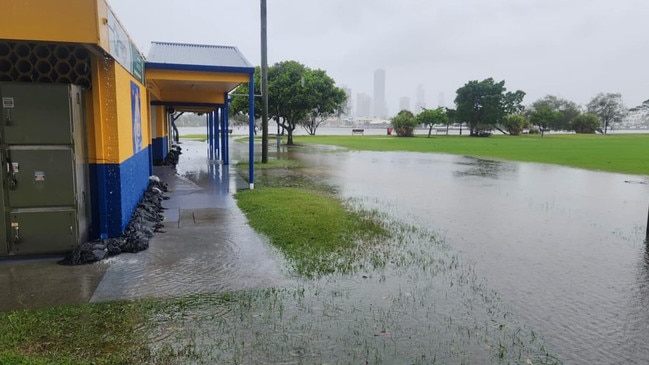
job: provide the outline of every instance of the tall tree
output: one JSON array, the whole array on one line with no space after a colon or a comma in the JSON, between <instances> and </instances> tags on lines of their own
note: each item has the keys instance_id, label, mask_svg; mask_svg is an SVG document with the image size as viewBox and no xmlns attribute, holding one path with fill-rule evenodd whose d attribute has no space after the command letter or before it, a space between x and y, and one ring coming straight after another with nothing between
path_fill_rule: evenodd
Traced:
<instances>
[{"instance_id":1,"label":"tall tree","mask_svg":"<svg viewBox=\"0 0 649 365\"><path fill-rule=\"evenodd\" d=\"M434 125L438 124L447 125L447 135L448 131L449 118L444 107L439 107L435 109L425 109L417 115L416 120L421 124L425 125L429 127L428 136L429 138L431 135L432 129Z\"/></svg>"},{"instance_id":2,"label":"tall tree","mask_svg":"<svg viewBox=\"0 0 649 365\"><path fill-rule=\"evenodd\" d=\"M628 112L622 101L622 97L620 93L600 93L587 104L587 111L597 116L602 124L604 134L606 134L609 127L615 123L619 123Z\"/></svg>"},{"instance_id":3,"label":"tall tree","mask_svg":"<svg viewBox=\"0 0 649 365\"><path fill-rule=\"evenodd\" d=\"M563 130L571 130L571 123L572 119L581 114L581 108L574 102L551 95L548 95L536 101L532 105L530 111L533 115L535 111L543 109L548 109L553 112L557 113L548 119L548 124L543 127L544 129ZM547 115L547 110L544 110L540 113ZM541 126L533 121L532 122L533 124Z\"/></svg>"},{"instance_id":4,"label":"tall tree","mask_svg":"<svg viewBox=\"0 0 649 365\"><path fill-rule=\"evenodd\" d=\"M347 96L345 92L340 88L336 87L333 79L327 75L325 71L317 69L308 72L305 81L305 89L308 90L309 102L311 105L315 105L308 114L306 119L300 123L307 131L311 135L315 135L318 127L326 120L334 116L339 116L345 112Z\"/></svg>"},{"instance_id":5,"label":"tall tree","mask_svg":"<svg viewBox=\"0 0 649 365\"><path fill-rule=\"evenodd\" d=\"M313 70L296 61L283 61L269 67L268 74L268 89L269 117L275 120L278 124L287 134L287 145L293 145L293 133L297 125L306 121L310 115L314 115L321 119L323 115L334 113L346 103L346 94L341 89L336 87L333 80L323 70ZM247 85L242 85L235 93L231 106L232 112L248 113L247 100L242 94L247 91ZM255 99L256 117L258 117L257 108L261 108L260 101ZM255 75L257 79L257 68Z\"/></svg>"},{"instance_id":6,"label":"tall tree","mask_svg":"<svg viewBox=\"0 0 649 365\"><path fill-rule=\"evenodd\" d=\"M557 125L557 121L562 118L561 112L553 110L552 108L546 105L540 105L532 110L529 115L530 123L539 127L542 137L544 134L545 130L549 128L553 125ZM566 130L571 127L567 126L565 128L561 128Z\"/></svg>"},{"instance_id":7,"label":"tall tree","mask_svg":"<svg viewBox=\"0 0 649 365\"><path fill-rule=\"evenodd\" d=\"M512 93L506 93L505 81L495 82L492 77L481 81L474 80L469 82L457 90L457 95L455 99L457 117L459 121L468 123L471 135L477 135L484 130L491 130L508 114L522 109L521 103L525 93L519 90Z\"/></svg>"}]
</instances>

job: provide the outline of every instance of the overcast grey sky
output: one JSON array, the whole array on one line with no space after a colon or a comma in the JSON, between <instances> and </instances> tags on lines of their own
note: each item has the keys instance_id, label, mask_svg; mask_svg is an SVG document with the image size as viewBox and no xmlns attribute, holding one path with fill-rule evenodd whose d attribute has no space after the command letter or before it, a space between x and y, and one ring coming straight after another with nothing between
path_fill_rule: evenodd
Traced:
<instances>
[{"instance_id":1,"label":"overcast grey sky","mask_svg":"<svg viewBox=\"0 0 649 365\"><path fill-rule=\"evenodd\" d=\"M400 97L408 96L414 106L418 83L424 84L427 107L437 106L441 92L446 106L452 106L456 90L470 80L481 80L489 77L506 81L507 90L522 90L528 93L524 101L526 105L548 94L559 96L583 105L600 92L620 92L627 106L634 106L649 98L649 1L640 0L268 0L268 64L285 60L296 60L312 68L323 68L339 85L351 88L354 104L358 91L372 95L373 71L379 68L386 70L387 101L390 115L396 114ZM260 0L107 0L133 40L146 56L151 41L162 41L236 46L253 65L260 65Z\"/></svg>"}]
</instances>

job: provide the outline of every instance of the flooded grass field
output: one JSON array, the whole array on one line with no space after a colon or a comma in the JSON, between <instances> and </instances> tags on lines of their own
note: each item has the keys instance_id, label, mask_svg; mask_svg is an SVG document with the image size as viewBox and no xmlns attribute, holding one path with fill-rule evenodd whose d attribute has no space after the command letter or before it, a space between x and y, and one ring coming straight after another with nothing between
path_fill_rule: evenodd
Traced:
<instances>
[{"instance_id":1,"label":"flooded grass field","mask_svg":"<svg viewBox=\"0 0 649 365\"><path fill-rule=\"evenodd\" d=\"M332 191L342 194L348 207L356 211L371 210L390 234L388 240L347 264L352 270L308 278L295 273L279 254L275 257L287 278L282 286L226 293L180 298L155 311L147 327L157 362L175 364L407 364L559 364L562 359L536 328L528 324L476 269L476 265L461 252L446 243L447 235L436 230L400 210L385 204L383 199L346 193L348 185L338 183L327 161L347 155L331 148L314 152L308 149L290 157L302 160L302 168L259 170L258 184L271 181L282 186L325 185ZM208 174L194 172L194 176L205 178ZM314 160L304 156L321 156Z\"/></svg>"},{"instance_id":2,"label":"flooded grass field","mask_svg":"<svg viewBox=\"0 0 649 365\"><path fill-rule=\"evenodd\" d=\"M364 208L383 212L392 218L435 233L490 289L495 291L505 307L540 337L559 359L568 364L603 363L645 364L649 359L649 264L645 235L649 189L646 176L606 173L541 164L509 162L454 155L394 152L348 152L333 148L299 147L285 153L309 167L307 173L337 186L342 197L359 200Z\"/></svg>"},{"instance_id":3,"label":"flooded grass field","mask_svg":"<svg viewBox=\"0 0 649 365\"><path fill-rule=\"evenodd\" d=\"M196 297L175 302L152 319L157 329L152 339L159 358L174 358L173 363L286 364L554 364L559 362L534 331L524 326L476 274L474 270L429 233L399 225L393 225L397 241L360 266L366 268L347 275L333 274L310 280L295 277L292 284L282 288L261 289L222 295Z\"/></svg>"}]
</instances>

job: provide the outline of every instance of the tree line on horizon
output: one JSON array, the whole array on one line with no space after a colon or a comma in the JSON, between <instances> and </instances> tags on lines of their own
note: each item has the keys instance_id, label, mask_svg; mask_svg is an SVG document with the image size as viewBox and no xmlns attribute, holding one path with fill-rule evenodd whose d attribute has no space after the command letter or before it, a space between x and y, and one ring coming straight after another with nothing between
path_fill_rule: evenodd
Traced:
<instances>
[{"instance_id":1,"label":"tree line on horizon","mask_svg":"<svg viewBox=\"0 0 649 365\"><path fill-rule=\"evenodd\" d=\"M390 121L398 136L412 136L415 128L420 125L429 126L429 134L434 125L466 125L470 136L489 136L494 128L515 136L526 130L532 133L543 133L548 130L562 130L580 133L606 133L615 123L619 123L628 112L619 93L599 93L583 108L571 101L550 94L526 107L522 104L526 92L519 90L512 92L507 91L504 80L497 82L491 77L480 81L472 80L456 90L455 108L424 109L416 115L406 109L401 111ZM293 133L297 126L303 126L309 134L316 134L317 129L326 119L346 113L347 95L324 70L310 68L296 61L282 61L268 67L268 108L269 120L274 120L283 133L287 134L287 144L293 144ZM242 84L232 94L230 113L234 121L239 120L246 121L248 112L248 84ZM255 67L255 95L261 95L260 67ZM261 98L255 98L255 119L261 119ZM630 110L649 109L649 100L641 106Z\"/></svg>"}]
</instances>

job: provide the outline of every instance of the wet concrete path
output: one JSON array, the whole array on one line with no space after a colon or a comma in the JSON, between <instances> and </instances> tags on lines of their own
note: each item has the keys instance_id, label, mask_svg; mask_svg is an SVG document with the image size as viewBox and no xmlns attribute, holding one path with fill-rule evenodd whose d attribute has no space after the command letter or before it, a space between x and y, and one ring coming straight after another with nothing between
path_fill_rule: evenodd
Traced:
<instances>
[{"instance_id":1,"label":"wet concrete path","mask_svg":"<svg viewBox=\"0 0 649 365\"><path fill-rule=\"evenodd\" d=\"M279 285L284 281L279 256L273 253L265 240L250 228L232 196L238 189L248 188L248 184L226 166L209 162L205 157L205 144L189 142L182 144L184 151L176 173L172 167L155 167L153 172L169 185L169 200L162 202L165 209L165 233L159 233L151 240L149 249L135 254L125 253L94 264L78 266L63 266L56 263L61 257L30 259L18 258L0 261L0 287L3 291L0 300L0 311L106 301L145 298L159 298L198 293L213 293Z\"/></svg>"}]
</instances>

